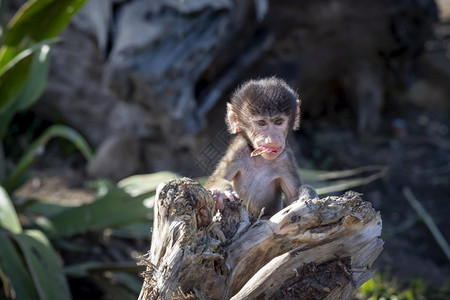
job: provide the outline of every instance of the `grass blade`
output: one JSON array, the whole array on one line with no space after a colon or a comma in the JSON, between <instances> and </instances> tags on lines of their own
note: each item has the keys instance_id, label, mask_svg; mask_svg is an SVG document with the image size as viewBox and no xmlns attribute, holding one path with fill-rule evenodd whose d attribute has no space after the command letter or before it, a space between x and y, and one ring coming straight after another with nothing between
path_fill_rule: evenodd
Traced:
<instances>
[{"instance_id":1,"label":"grass blade","mask_svg":"<svg viewBox=\"0 0 450 300\"><path fill-rule=\"evenodd\" d=\"M60 125L55 125L50 127L31 145L29 149L24 155L16 167L6 179L3 184L6 190L10 192L17 188L21 178L31 165L44 151L45 146L50 139L57 137L62 137L72 142L85 157L88 161L93 157L92 151L83 137L74 130L68 127Z\"/></svg>"}]
</instances>

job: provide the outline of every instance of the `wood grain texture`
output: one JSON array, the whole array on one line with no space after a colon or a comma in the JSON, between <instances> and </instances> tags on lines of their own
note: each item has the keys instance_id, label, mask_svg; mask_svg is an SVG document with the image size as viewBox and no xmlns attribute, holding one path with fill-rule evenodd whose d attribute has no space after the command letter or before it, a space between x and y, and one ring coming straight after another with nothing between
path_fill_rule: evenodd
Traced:
<instances>
[{"instance_id":1,"label":"wood grain texture","mask_svg":"<svg viewBox=\"0 0 450 300\"><path fill-rule=\"evenodd\" d=\"M339 197L329 197L304 201L296 201L267 220L258 220L251 215L237 202L227 203L223 212L214 216L214 202L210 193L200 185L187 178L162 183L158 188L155 205L155 215L151 248L142 263L148 267L144 275L144 282L139 299L330 299L344 299L374 274L370 267L382 249L383 241L379 238L382 226L380 214L373 209L370 203L362 201L360 194L350 191Z\"/></svg>"}]
</instances>

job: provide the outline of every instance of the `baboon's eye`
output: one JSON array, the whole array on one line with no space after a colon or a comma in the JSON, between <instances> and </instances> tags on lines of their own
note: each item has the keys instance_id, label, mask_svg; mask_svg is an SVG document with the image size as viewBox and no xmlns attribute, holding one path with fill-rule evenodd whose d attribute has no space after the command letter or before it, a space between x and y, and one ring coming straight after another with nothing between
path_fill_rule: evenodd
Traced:
<instances>
[{"instance_id":1,"label":"baboon's eye","mask_svg":"<svg viewBox=\"0 0 450 300\"><path fill-rule=\"evenodd\" d=\"M284 122L284 120L282 119L276 119L274 123L275 123L275 125L279 126L283 124Z\"/></svg>"},{"instance_id":2,"label":"baboon's eye","mask_svg":"<svg viewBox=\"0 0 450 300\"><path fill-rule=\"evenodd\" d=\"M258 120L257 122L258 126L261 126L262 127L267 125L267 122L264 120Z\"/></svg>"}]
</instances>

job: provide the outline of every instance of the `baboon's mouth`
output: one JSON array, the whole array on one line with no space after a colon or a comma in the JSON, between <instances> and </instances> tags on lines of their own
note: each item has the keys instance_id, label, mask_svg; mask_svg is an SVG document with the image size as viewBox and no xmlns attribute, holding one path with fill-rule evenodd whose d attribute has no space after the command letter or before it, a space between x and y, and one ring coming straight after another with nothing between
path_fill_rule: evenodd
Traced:
<instances>
[{"instance_id":1,"label":"baboon's mouth","mask_svg":"<svg viewBox=\"0 0 450 300\"><path fill-rule=\"evenodd\" d=\"M274 147L260 146L251 153L251 157L258 156L267 153L273 154L277 154L281 149L280 147Z\"/></svg>"}]
</instances>

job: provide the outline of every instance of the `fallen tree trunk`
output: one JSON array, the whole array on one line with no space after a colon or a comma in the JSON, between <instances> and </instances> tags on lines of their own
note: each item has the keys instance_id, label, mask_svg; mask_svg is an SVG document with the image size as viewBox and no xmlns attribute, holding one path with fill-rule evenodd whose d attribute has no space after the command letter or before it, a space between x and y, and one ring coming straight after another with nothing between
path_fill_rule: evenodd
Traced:
<instances>
[{"instance_id":1,"label":"fallen tree trunk","mask_svg":"<svg viewBox=\"0 0 450 300\"><path fill-rule=\"evenodd\" d=\"M143 284L139 299L344 299L374 274L370 267L382 249L383 241L379 238L382 228L380 214L375 212L370 203L362 201L360 194L350 191L339 197L329 197L304 201L296 201L267 220L256 220L237 202L227 203L221 216L214 216L214 201L210 193L200 185L185 177L158 186L155 203L155 214L151 249L141 262L146 266Z\"/></svg>"}]
</instances>

